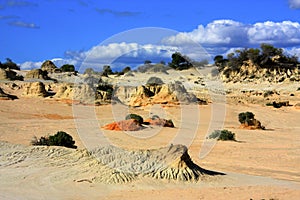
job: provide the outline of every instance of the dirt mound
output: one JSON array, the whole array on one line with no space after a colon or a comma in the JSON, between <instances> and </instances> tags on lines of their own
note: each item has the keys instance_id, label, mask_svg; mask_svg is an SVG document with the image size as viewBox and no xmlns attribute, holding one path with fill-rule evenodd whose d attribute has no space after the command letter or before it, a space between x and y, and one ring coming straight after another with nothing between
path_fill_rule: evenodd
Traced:
<instances>
[{"instance_id":1,"label":"dirt mound","mask_svg":"<svg viewBox=\"0 0 300 200\"><path fill-rule=\"evenodd\" d=\"M45 85L41 82L31 82L33 83L28 83L25 87L24 91L22 95L24 96L33 97L46 97L48 94L45 88Z\"/></svg>"},{"instance_id":2,"label":"dirt mound","mask_svg":"<svg viewBox=\"0 0 300 200\"><path fill-rule=\"evenodd\" d=\"M141 130L142 128L142 127L137 121L133 119L128 119L130 120L125 120L117 122L115 122L108 124L103 127L102 128L106 130L123 131L134 131Z\"/></svg>"},{"instance_id":3,"label":"dirt mound","mask_svg":"<svg viewBox=\"0 0 300 200\"><path fill-rule=\"evenodd\" d=\"M8 94L3 91L1 87L0 90L0 100L12 100L17 99L17 97L13 95Z\"/></svg>"},{"instance_id":4,"label":"dirt mound","mask_svg":"<svg viewBox=\"0 0 300 200\"><path fill-rule=\"evenodd\" d=\"M241 129L245 129L252 130L260 129L264 130L265 128L266 127L262 126L261 122L259 120L255 119L252 120L248 122L242 123L239 128Z\"/></svg>"},{"instance_id":5,"label":"dirt mound","mask_svg":"<svg viewBox=\"0 0 300 200\"><path fill-rule=\"evenodd\" d=\"M38 182L46 180L51 183L81 182L86 181L90 183L121 184L145 177L152 177L156 179L162 179L184 181L195 181L200 180L208 175L219 175L221 174L205 170L193 163L187 152L187 147L180 145L173 145L159 149L149 150L145 150L129 151L112 146L102 147L97 148L91 151L70 149L62 147L32 146L27 147L20 145L16 145L0 141L0 171L11 171L14 173L3 173L1 178L8 181L20 179L21 178Z\"/></svg>"}]
</instances>

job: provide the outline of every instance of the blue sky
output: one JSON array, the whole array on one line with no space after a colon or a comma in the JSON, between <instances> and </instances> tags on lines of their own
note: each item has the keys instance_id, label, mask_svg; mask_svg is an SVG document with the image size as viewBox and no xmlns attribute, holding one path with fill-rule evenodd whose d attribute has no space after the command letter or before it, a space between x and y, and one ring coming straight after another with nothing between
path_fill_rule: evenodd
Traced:
<instances>
[{"instance_id":1,"label":"blue sky","mask_svg":"<svg viewBox=\"0 0 300 200\"><path fill-rule=\"evenodd\" d=\"M122 65L136 64L147 58L154 61L167 60L174 51L181 51L197 60L203 59L200 55L202 51L197 45L201 45L210 57L219 54L225 54L236 48L245 47L259 47L259 43L266 42L285 49L287 53L294 54L300 56L300 0L263 0L259 1L223 0L208 0L203 1L189 0L182 1L156 0L149 1L129 0L100 1L92 0L46 0L42 1L0 0L0 59L3 63L8 57L25 69L39 67L44 60L52 60L59 66L65 63L72 63L78 68L84 63L91 63L98 66L112 62ZM159 27L148 29L143 27Z\"/></svg>"}]
</instances>

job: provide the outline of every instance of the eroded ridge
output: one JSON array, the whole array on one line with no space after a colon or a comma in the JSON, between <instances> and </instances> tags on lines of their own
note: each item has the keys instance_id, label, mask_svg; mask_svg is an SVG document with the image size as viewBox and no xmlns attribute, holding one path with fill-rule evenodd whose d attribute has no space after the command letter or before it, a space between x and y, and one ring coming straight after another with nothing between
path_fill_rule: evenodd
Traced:
<instances>
[{"instance_id":1,"label":"eroded ridge","mask_svg":"<svg viewBox=\"0 0 300 200\"><path fill-rule=\"evenodd\" d=\"M193 162L189 156L187 147L183 145L170 145L170 146L157 149L147 150L127 150L112 146L108 146L95 149L91 152L101 163L109 167L117 170L127 174L131 174L135 176L143 176L152 177L156 179L162 179L184 181L197 181L208 176L218 175L222 175L222 173L214 172L206 170L200 167Z\"/></svg>"},{"instance_id":2,"label":"eroded ridge","mask_svg":"<svg viewBox=\"0 0 300 200\"><path fill-rule=\"evenodd\" d=\"M8 180L15 180L22 177L26 179L44 183L46 181L52 183L76 181L74 182L81 182L113 184L122 184L146 177L155 179L191 182L195 182L216 175L221 175L221 173L212 172L204 169L195 164L189 156L187 147L180 145L172 145L158 149L144 150L127 150L112 146L100 147L96 148L90 152L84 149L79 150L64 148L66 147L28 146L16 145L5 142L0 142L0 170L4 169L13 172L1 175Z\"/></svg>"}]
</instances>

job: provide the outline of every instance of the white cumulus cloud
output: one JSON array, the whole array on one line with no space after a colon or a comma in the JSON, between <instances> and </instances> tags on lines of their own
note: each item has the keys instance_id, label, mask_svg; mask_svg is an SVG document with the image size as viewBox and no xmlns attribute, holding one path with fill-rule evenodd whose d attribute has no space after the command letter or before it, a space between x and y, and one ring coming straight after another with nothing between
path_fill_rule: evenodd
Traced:
<instances>
[{"instance_id":1,"label":"white cumulus cloud","mask_svg":"<svg viewBox=\"0 0 300 200\"><path fill-rule=\"evenodd\" d=\"M166 38L164 38L162 42L169 45L183 45L187 43L191 43L195 42L199 43L203 45L224 45L233 44L237 45L241 42L247 39L247 25L231 20L216 20L206 25L208 26L199 25L198 28L190 32L185 32L177 34L177 35Z\"/></svg>"},{"instance_id":2,"label":"white cumulus cloud","mask_svg":"<svg viewBox=\"0 0 300 200\"><path fill-rule=\"evenodd\" d=\"M210 53L214 55L217 54L222 54L231 49L236 48L259 47L261 43L267 43L272 44L277 47L291 47L300 45L300 26L299 22L284 21L280 22L271 22L273 21L260 22L253 24L245 24L231 20L216 20L204 26L200 24L197 29L195 29L190 32L182 32L172 36L163 39L161 43L172 46L173 45L188 46L195 42L201 45Z\"/></svg>"},{"instance_id":3,"label":"white cumulus cloud","mask_svg":"<svg viewBox=\"0 0 300 200\"><path fill-rule=\"evenodd\" d=\"M40 68L43 62L37 62L27 61L25 62L20 64L21 71L22 70L29 70L37 68Z\"/></svg>"},{"instance_id":4,"label":"white cumulus cloud","mask_svg":"<svg viewBox=\"0 0 300 200\"><path fill-rule=\"evenodd\" d=\"M300 24L297 22L286 21L280 22L275 23L277 22L266 21L268 22L258 23L254 24L248 31L248 36L250 43L254 44L267 43L277 44L287 46L290 44L300 44Z\"/></svg>"},{"instance_id":5,"label":"white cumulus cloud","mask_svg":"<svg viewBox=\"0 0 300 200\"><path fill-rule=\"evenodd\" d=\"M244 47L252 45L256 45L263 42L275 44L286 45L300 45L300 24L297 22L286 21L280 22L273 22L269 21L265 22L261 22L253 24L245 24L231 20L216 20L206 25L208 26L199 25L198 28L190 32L185 32L163 39L163 43L170 45L181 45L188 44L192 42L197 42L205 46L216 46L239 47Z\"/></svg>"}]
</instances>

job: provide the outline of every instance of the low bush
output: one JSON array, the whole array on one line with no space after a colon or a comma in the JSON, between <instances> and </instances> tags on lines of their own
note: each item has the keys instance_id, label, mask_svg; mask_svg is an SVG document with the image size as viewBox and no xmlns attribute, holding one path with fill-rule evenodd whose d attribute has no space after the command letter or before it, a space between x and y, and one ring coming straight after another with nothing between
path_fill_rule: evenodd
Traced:
<instances>
[{"instance_id":1,"label":"low bush","mask_svg":"<svg viewBox=\"0 0 300 200\"><path fill-rule=\"evenodd\" d=\"M273 107L276 108L280 108L284 106L289 106L289 104L290 106L289 101L277 102L274 101L273 103Z\"/></svg>"},{"instance_id":2,"label":"low bush","mask_svg":"<svg viewBox=\"0 0 300 200\"><path fill-rule=\"evenodd\" d=\"M209 139L215 139L225 141L227 140L236 141L235 137L235 133L232 132L228 130L223 129L225 130L216 130L209 135L208 138Z\"/></svg>"},{"instance_id":3,"label":"low bush","mask_svg":"<svg viewBox=\"0 0 300 200\"><path fill-rule=\"evenodd\" d=\"M239 118L239 122L242 124L249 123L251 123L252 120L254 120L254 116L256 116L251 112L242 112L244 113L239 113L238 118Z\"/></svg>"},{"instance_id":4,"label":"low bush","mask_svg":"<svg viewBox=\"0 0 300 200\"><path fill-rule=\"evenodd\" d=\"M277 102L274 101L273 103L266 103L266 106L273 106L275 108L280 108L284 106L290 106L289 101Z\"/></svg>"},{"instance_id":5,"label":"low bush","mask_svg":"<svg viewBox=\"0 0 300 200\"><path fill-rule=\"evenodd\" d=\"M139 124L143 124L144 120L143 119L140 115L134 114L128 114L125 119L128 120L128 119L132 119L136 120Z\"/></svg>"},{"instance_id":6,"label":"low bush","mask_svg":"<svg viewBox=\"0 0 300 200\"><path fill-rule=\"evenodd\" d=\"M72 148L76 149L77 147L78 146L74 145L75 143L71 135L67 134L67 133L62 131L58 131L55 135L52 135L48 137L46 136L44 136L39 139L36 137L34 137L34 138L31 142L32 145L37 145L54 146L62 146L70 148Z\"/></svg>"},{"instance_id":7,"label":"low bush","mask_svg":"<svg viewBox=\"0 0 300 200\"><path fill-rule=\"evenodd\" d=\"M249 130L260 129L265 130L265 129L264 125L263 127L260 121L254 118L255 115L251 112L242 112L244 113L239 113L238 117L239 119L239 123L240 121L241 125L240 127L244 129L251 129ZM269 106L269 104L265 104L268 106Z\"/></svg>"},{"instance_id":8,"label":"low bush","mask_svg":"<svg viewBox=\"0 0 300 200\"><path fill-rule=\"evenodd\" d=\"M159 78L157 77L150 77L147 82L147 85L156 86L157 85L161 85L165 83Z\"/></svg>"},{"instance_id":9,"label":"low bush","mask_svg":"<svg viewBox=\"0 0 300 200\"><path fill-rule=\"evenodd\" d=\"M64 65L60 67L61 71L64 72L74 72L75 70L75 66L73 65L68 64L64 64Z\"/></svg>"}]
</instances>

